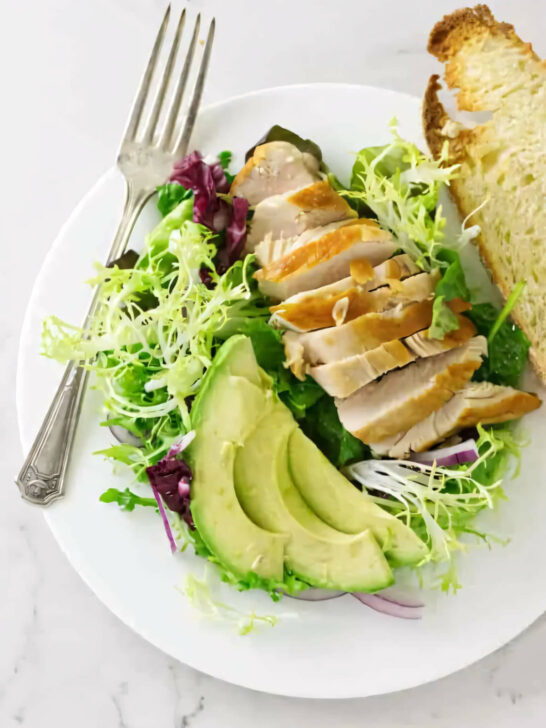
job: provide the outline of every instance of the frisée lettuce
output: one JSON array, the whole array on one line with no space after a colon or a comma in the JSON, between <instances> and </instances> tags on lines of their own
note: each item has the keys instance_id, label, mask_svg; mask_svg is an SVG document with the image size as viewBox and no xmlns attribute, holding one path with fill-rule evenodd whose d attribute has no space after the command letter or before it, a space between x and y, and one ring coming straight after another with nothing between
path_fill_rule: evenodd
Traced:
<instances>
[{"instance_id":1,"label":"fris\u00e9e lettuce","mask_svg":"<svg viewBox=\"0 0 546 728\"><path fill-rule=\"evenodd\" d=\"M192 199L183 201L163 219L147 239L144 249L134 268L128 269L97 267L95 278L90 283L101 288L97 310L88 330L68 324L53 316L45 320L43 331L43 354L62 362L77 361L96 374L95 386L103 392L105 409L113 419L103 424L119 424L141 439L142 447L128 444L114 445L101 453L133 468L138 478L145 479L145 470L163 458L176 438L190 429L189 401L195 394L214 355L216 332L227 322L231 304L250 302L252 296L248 280L248 262L239 261L224 275L217 274L214 263L217 250L212 231L191 221L193 212ZM139 301L139 295L153 294L155 305L144 310ZM202 284L199 273L202 268L207 270L213 285L209 287Z\"/></svg>"}]
</instances>

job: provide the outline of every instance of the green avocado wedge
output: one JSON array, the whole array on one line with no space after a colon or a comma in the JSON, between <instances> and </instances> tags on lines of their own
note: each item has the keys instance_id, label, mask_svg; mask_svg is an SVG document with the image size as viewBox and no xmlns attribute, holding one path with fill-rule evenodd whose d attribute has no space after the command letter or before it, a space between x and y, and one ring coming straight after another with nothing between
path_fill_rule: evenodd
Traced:
<instances>
[{"instance_id":1,"label":"green avocado wedge","mask_svg":"<svg viewBox=\"0 0 546 728\"><path fill-rule=\"evenodd\" d=\"M233 474L236 452L266 413L271 401L262 388L251 382L248 378L234 374L243 363L253 356L250 340L243 337L232 337L220 350L192 407L192 422L196 435L188 453L193 472L191 510L195 524L206 545L224 565L242 576L251 571L264 578L282 580L284 572L284 546L286 539L283 535L266 531L250 520L241 507L235 492ZM259 370L254 360L255 373L259 376Z\"/></svg>"},{"instance_id":2,"label":"green avocado wedge","mask_svg":"<svg viewBox=\"0 0 546 728\"><path fill-rule=\"evenodd\" d=\"M313 586L350 591L373 592L389 586L393 581L393 575L383 553L369 529L352 536L328 526L310 510L294 485L288 467L287 440L298 427L289 411L277 400L273 412L265 415L236 454L234 473L236 494L244 510L256 524L269 531L288 535L285 547L285 563L288 569Z\"/></svg>"},{"instance_id":3,"label":"green avocado wedge","mask_svg":"<svg viewBox=\"0 0 546 728\"><path fill-rule=\"evenodd\" d=\"M337 470L308 437L299 429L293 429L288 442L288 459L291 476L299 492L311 510L321 519L332 527L348 534L355 534L369 528L393 565L414 565L420 563L428 555L428 549L424 542L405 524L374 503Z\"/></svg>"}]
</instances>

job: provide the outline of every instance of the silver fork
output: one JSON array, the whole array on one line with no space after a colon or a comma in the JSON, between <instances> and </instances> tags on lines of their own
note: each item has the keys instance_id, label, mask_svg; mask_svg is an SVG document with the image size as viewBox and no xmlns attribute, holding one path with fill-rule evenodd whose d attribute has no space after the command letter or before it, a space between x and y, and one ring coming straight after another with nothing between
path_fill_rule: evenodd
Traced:
<instances>
[{"instance_id":1,"label":"silver fork","mask_svg":"<svg viewBox=\"0 0 546 728\"><path fill-rule=\"evenodd\" d=\"M181 108L198 41L201 20L199 14L195 21L188 50L179 76L170 95L171 99L162 129L158 123L168 95L186 21L185 9L180 15L172 44L154 95L152 91L153 78L170 19L171 9L169 4L156 38L147 67L143 75L118 152L117 163L126 180L126 198L123 213L107 261L108 265L124 252L136 220L144 205L158 186L168 179L175 161L186 154L200 104L215 31L215 19L211 21L186 116L184 120ZM24 499L39 505L46 505L63 496L65 476L87 381L87 371L74 363L69 363L34 442L16 481ZM98 297L96 292L83 325L86 329L96 310ZM149 106L149 115L146 120L143 113Z\"/></svg>"}]
</instances>

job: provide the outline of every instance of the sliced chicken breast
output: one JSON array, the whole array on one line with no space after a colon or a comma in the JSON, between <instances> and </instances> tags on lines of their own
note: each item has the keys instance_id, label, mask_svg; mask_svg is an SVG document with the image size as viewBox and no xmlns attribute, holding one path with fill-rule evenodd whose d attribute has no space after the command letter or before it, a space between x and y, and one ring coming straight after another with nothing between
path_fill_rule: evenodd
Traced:
<instances>
[{"instance_id":1,"label":"sliced chicken breast","mask_svg":"<svg viewBox=\"0 0 546 728\"><path fill-rule=\"evenodd\" d=\"M305 187L281 194L271 196L264 199L256 205L247 238L246 248L248 252L253 252L257 244L263 240L268 234L274 239L299 235L309 229L347 218L356 218L356 214L343 198L333 189L327 181L319 181Z\"/></svg>"},{"instance_id":2,"label":"sliced chicken breast","mask_svg":"<svg viewBox=\"0 0 546 728\"><path fill-rule=\"evenodd\" d=\"M513 388L500 386L488 382L468 383L463 390L455 394L447 403L407 431L396 435L381 442L372 444L372 448L376 453L396 458L406 457L412 452L422 452L464 428L473 427L480 423L485 424L499 423L518 418L540 406L541 402L536 395L520 391Z\"/></svg>"},{"instance_id":3,"label":"sliced chicken breast","mask_svg":"<svg viewBox=\"0 0 546 728\"><path fill-rule=\"evenodd\" d=\"M401 281L395 280L396 286L387 285L368 292L365 285L352 284L348 288L325 295L325 287L316 290L323 292L313 296L298 294L271 308L271 312L275 315L275 321L282 326L299 331L310 331L346 323L366 313L380 312L413 302L422 301L432 297L440 275L439 272L421 273ZM352 277L348 280L353 281Z\"/></svg>"},{"instance_id":4,"label":"sliced chicken breast","mask_svg":"<svg viewBox=\"0 0 546 728\"><path fill-rule=\"evenodd\" d=\"M428 339L428 331L420 332L402 340L390 341L365 353L328 364L305 368L305 373L311 376L332 396L345 399L358 389L394 369L402 367L420 357L429 357L460 346L476 334L476 329L467 317L459 315L460 323L459 330L448 335L441 341ZM300 378L303 373L300 368Z\"/></svg>"},{"instance_id":5,"label":"sliced chicken breast","mask_svg":"<svg viewBox=\"0 0 546 728\"><path fill-rule=\"evenodd\" d=\"M457 314L457 318L459 323L459 328L445 335L443 339L438 339L430 338L428 329L409 336L403 340L405 345L418 357L431 357L460 345L464 343L476 335L476 328L472 322L465 316Z\"/></svg>"},{"instance_id":6,"label":"sliced chicken breast","mask_svg":"<svg viewBox=\"0 0 546 728\"><path fill-rule=\"evenodd\" d=\"M383 230L373 221L361 219L320 236L308 243L297 247L283 257L256 272L255 276L263 293L276 300L282 300L297 293L321 286L349 276L351 261L364 257L372 266L383 262L393 254L395 247L391 234Z\"/></svg>"},{"instance_id":7,"label":"sliced chicken breast","mask_svg":"<svg viewBox=\"0 0 546 728\"><path fill-rule=\"evenodd\" d=\"M328 364L308 368L307 373L314 378L327 393L334 397L345 398L362 387L388 372L412 362L417 358L400 340L393 340L362 354Z\"/></svg>"},{"instance_id":8,"label":"sliced chicken breast","mask_svg":"<svg viewBox=\"0 0 546 728\"><path fill-rule=\"evenodd\" d=\"M379 442L401 431L406 431L441 407L470 380L473 373L481 364L482 358L487 352L487 340L482 336L477 336L462 346L434 357L419 360L402 369L385 375L381 380L368 384L346 399L336 401L340 421L346 429L367 444Z\"/></svg>"},{"instance_id":9,"label":"sliced chicken breast","mask_svg":"<svg viewBox=\"0 0 546 728\"><path fill-rule=\"evenodd\" d=\"M393 280L402 280L421 271L407 254L401 254L391 258L376 266L372 266L367 259L357 259L350 262L350 275L333 283L296 294L287 299L285 303L295 303L299 304L310 303L339 294L357 285L361 286L365 291L370 291L386 285ZM334 225L353 224L354 220L331 224Z\"/></svg>"},{"instance_id":10,"label":"sliced chicken breast","mask_svg":"<svg viewBox=\"0 0 546 728\"><path fill-rule=\"evenodd\" d=\"M282 336L288 361L299 368L309 365L326 364L361 354L386 342L407 337L428 327L432 318L432 301L424 301L393 309L380 313L368 313L340 326L304 333L288 331ZM466 309L470 306L459 299L455 299L448 304L455 313ZM297 365L298 358L303 361Z\"/></svg>"},{"instance_id":11,"label":"sliced chicken breast","mask_svg":"<svg viewBox=\"0 0 546 728\"><path fill-rule=\"evenodd\" d=\"M253 155L246 163L233 180L230 193L234 196L246 197L251 205L256 205L269 196L281 194L299 188L307 186L320 179L318 160L311 154L303 153L296 147L290 143L281 141L274 141L256 147Z\"/></svg>"},{"instance_id":12,"label":"sliced chicken breast","mask_svg":"<svg viewBox=\"0 0 546 728\"><path fill-rule=\"evenodd\" d=\"M271 235L267 235L256 247L254 251L258 262L262 267L266 267L275 261L283 257L296 248L300 247L328 233L333 232L339 228L354 223L355 218L348 218L348 219L337 221L324 226L307 230L300 235L275 239Z\"/></svg>"}]
</instances>

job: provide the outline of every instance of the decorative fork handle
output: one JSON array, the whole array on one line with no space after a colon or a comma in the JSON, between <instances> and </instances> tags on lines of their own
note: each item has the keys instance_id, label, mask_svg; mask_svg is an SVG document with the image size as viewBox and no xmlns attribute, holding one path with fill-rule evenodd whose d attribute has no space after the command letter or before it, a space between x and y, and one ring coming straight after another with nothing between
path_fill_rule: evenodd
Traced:
<instances>
[{"instance_id":1,"label":"decorative fork handle","mask_svg":"<svg viewBox=\"0 0 546 728\"><path fill-rule=\"evenodd\" d=\"M88 376L88 372L75 363L71 362L67 365L62 379L23 466L16 479L17 484L24 499L35 504L44 506L63 496L66 471L74 439ZM107 265L120 256L125 249L136 220L146 201L154 190L138 190L128 184L124 210L107 261ZM98 303L98 289L94 296L84 323L84 328L88 328L96 311Z\"/></svg>"}]
</instances>

